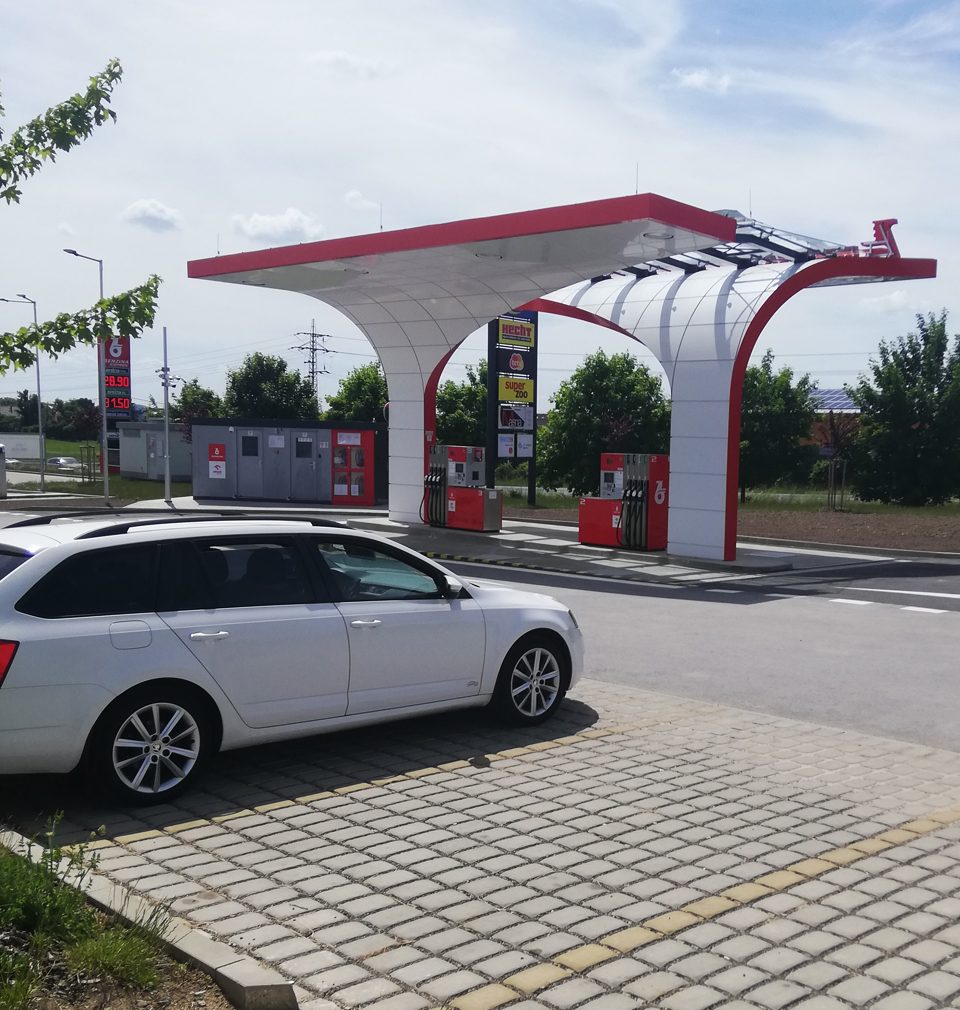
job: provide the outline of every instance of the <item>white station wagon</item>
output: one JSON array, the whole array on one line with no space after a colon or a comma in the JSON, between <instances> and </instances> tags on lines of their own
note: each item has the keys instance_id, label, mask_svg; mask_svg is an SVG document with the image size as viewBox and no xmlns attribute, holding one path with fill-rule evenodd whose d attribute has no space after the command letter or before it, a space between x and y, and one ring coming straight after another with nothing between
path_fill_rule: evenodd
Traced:
<instances>
[{"instance_id":1,"label":"white station wagon","mask_svg":"<svg viewBox=\"0 0 960 1010\"><path fill-rule=\"evenodd\" d=\"M0 528L0 773L66 773L80 766L88 782L132 803L165 802L186 786L218 749L228 749L455 708L490 706L515 723L536 724L553 714L583 667L583 639L571 611L550 597L466 580L395 542L328 521L239 515L175 516L126 515L32 517Z\"/></svg>"}]
</instances>

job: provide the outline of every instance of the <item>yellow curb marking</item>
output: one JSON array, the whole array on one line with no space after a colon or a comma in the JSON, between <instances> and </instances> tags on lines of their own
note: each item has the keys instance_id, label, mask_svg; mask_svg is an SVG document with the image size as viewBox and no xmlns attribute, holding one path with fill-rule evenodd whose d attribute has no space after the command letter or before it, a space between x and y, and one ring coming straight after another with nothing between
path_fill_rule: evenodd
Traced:
<instances>
[{"instance_id":1,"label":"yellow curb marking","mask_svg":"<svg viewBox=\"0 0 960 1010\"><path fill-rule=\"evenodd\" d=\"M518 994L513 990L499 984L491 984L451 1000L450 1005L458 1010L492 1010L516 999Z\"/></svg>"},{"instance_id":2,"label":"yellow curb marking","mask_svg":"<svg viewBox=\"0 0 960 1010\"><path fill-rule=\"evenodd\" d=\"M512 988L523 994L529 994L543 989L554 982L569 976L573 972L550 962L546 962L523 970L503 980L503 984Z\"/></svg>"},{"instance_id":3,"label":"yellow curb marking","mask_svg":"<svg viewBox=\"0 0 960 1010\"><path fill-rule=\"evenodd\" d=\"M617 956L619 952L601 944L590 944L571 949L555 957L554 962L564 967L580 972Z\"/></svg>"},{"instance_id":4,"label":"yellow curb marking","mask_svg":"<svg viewBox=\"0 0 960 1010\"><path fill-rule=\"evenodd\" d=\"M773 893L773 889L765 886L750 882L747 882L727 889L721 892L720 896L733 901L738 904L743 904L748 903Z\"/></svg>"},{"instance_id":5,"label":"yellow curb marking","mask_svg":"<svg viewBox=\"0 0 960 1010\"><path fill-rule=\"evenodd\" d=\"M259 813L269 812L275 810L289 807L295 805L293 800L281 800L255 806L253 810Z\"/></svg>"},{"instance_id":6,"label":"yellow curb marking","mask_svg":"<svg viewBox=\"0 0 960 1010\"><path fill-rule=\"evenodd\" d=\"M634 926L609 935L603 938L604 945L611 947L620 952L626 954L656 940L662 939L662 935L642 926Z\"/></svg>"}]
</instances>

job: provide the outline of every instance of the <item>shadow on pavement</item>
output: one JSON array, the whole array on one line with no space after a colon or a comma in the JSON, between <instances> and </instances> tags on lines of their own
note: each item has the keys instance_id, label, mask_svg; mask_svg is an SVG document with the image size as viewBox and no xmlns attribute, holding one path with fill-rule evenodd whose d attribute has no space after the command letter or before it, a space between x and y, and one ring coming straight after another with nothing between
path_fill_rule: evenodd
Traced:
<instances>
[{"instance_id":1,"label":"shadow on pavement","mask_svg":"<svg viewBox=\"0 0 960 1010\"><path fill-rule=\"evenodd\" d=\"M39 775L0 777L0 823L32 838L43 834L56 811L64 814L57 836L61 845L87 841L102 828L106 837L171 826L193 820L204 820L267 804L381 779L460 760L480 768L491 765L489 754L567 736L592 728L600 717L589 705L568 698L554 718L534 728L499 725L482 709L455 712L226 752L217 756L200 780L172 803L145 807L111 806L96 797L94 784L84 782L80 770L68 776Z\"/></svg>"}]
</instances>

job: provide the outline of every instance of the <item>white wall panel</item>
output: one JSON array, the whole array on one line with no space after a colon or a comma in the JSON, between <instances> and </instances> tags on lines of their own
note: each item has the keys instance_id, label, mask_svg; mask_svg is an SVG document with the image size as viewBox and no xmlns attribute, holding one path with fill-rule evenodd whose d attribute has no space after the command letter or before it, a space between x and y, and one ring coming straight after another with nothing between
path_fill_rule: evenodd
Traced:
<instances>
[{"instance_id":1,"label":"white wall panel","mask_svg":"<svg viewBox=\"0 0 960 1010\"><path fill-rule=\"evenodd\" d=\"M670 449L671 473L676 469L677 473L725 475L727 467L727 438L725 432L722 436L714 437L708 436L686 437L671 436Z\"/></svg>"}]
</instances>

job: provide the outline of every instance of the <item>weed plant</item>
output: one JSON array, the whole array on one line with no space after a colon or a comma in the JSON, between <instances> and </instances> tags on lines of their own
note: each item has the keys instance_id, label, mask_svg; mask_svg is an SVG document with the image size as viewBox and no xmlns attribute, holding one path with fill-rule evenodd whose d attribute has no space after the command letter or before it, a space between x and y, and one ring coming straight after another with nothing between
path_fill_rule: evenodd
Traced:
<instances>
[{"instance_id":1,"label":"weed plant","mask_svg":"<svg viewBox=\"0 0 960 1010\"><path fill-rule=\"evenodd\" d=\"M0 1010L25 1010L37 989L55 987L67 976L94 978L103 977L139 990L153 989L159 979L157 960L158 945L168 926L169 918L166 908L155 908L145 919L127 926L99 913L88 904L80 887L97 866L96 856L84 845L63 849L54 840L61 815L55 815L45 833L42 857L37 862L6 850L0 850Z\"/></svg>"}]
</instances>

